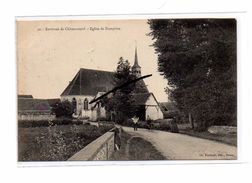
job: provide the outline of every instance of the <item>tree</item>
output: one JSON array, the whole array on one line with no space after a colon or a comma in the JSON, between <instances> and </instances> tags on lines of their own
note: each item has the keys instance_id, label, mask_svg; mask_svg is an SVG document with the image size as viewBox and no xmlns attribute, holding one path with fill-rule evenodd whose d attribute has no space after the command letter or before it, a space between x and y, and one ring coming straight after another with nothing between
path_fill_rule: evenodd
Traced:
<instances>
[{"instance_id":1,"label":"tree","mask_svg":"<svg viewBox=\"0 0 252 183\"><path fill-rule=\"evenodd\" d=\"M52 109L51 109L54 114L55 112L56 117L66 117L71 118L73 113L74 113L75 108L73 104L66 100L67 101L58 102L52 105Z\"/></svg>"},{"instance_id":2,"label":"tree","mask_svg":"<svg viewBox=\"0 0 252 183\"><path fill-rule=\"evenodd\" d=\"M116 119L115 120L120 123L125 121L133 116L136 110L136 106L132 105L134 104L134 100L133 96L135 87L135 84L131 84L122 88L121 88L115 92L112 96L103 98L101 101L103 106L105 106L106 111L113 111L115 114ZM128 61L129 60L124 60L121 56L117 65L117 68L114 74L114 86L116 87L121 85L126 82L134 80L136 78L131 72L131 67Z\"/></svg>"},{"instance_id":3,"label":"tree","mask_svg":"<svg viewBox=\"0 0 252 183\"><path fill-rule=\"evenodd\" d=\"M179 109L187 116L194 126L194 120L197 124L197 130L204 130L211 125L225 125L236 124L236 21L233 19L172 19L166 20L148 20L152 32L149 35L153 37L155 50L158 55L158 70L168 81L169 86L167 90Z\"/></svg>"}]
</instances>

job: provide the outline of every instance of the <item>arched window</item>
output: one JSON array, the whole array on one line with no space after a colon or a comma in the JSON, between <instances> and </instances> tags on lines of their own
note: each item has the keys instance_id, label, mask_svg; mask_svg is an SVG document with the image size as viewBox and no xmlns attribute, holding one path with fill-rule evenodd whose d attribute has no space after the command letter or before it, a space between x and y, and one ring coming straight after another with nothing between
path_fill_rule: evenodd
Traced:
<instances>
[{"instance_id":1,"label":"arched window","mask_svg":"<svg viewBox=\"0 0 252 183\"><path fill-rule=\"evenodd\" d=\"M84 110L88 110L88 100L89 99L85 98L84 103Z\"/></svg>"},{"instance_id":2,"label":"arched window","mask_svg":"<svg viewBox=\"0 0 252 183\"><path fill-rule=\"evenodd\" d=\"M72 104L74 108L75 110L77 106L76 105L76 99L74 97L72 100Z\"/></svg>"}]
</instances>

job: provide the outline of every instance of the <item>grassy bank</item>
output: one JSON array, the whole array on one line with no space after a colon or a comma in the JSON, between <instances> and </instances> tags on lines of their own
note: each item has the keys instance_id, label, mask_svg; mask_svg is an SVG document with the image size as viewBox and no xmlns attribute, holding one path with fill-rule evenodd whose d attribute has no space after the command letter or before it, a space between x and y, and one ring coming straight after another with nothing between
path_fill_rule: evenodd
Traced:
<instances>
[{"instance_id":1,"label":"grassy bank","mask_svg":"<svg viewBox=\"0 0 252 183\"><path fill-rule=\"evenodd\" d=\"M62 161L66 160L81 149L113 127L107 126L98 127L91 125L54 125L56 126L43 127L45 126L35 127L18 127L18 161Z\"/></svg>"},{"instance_id":2,"label":"grassy bank","mask_svg":"<svg viewBox=\"0 0 252 183\"><path fill-rule=\"evenodd\" d=\"M188 124L180 124L178 125L179 131L179 133L184 134L191 136L205 139L212 140L223 143L234 146L237 146L237 134L212 134L207 131L201 132L199 132L192 130Z\"/></svg>"},{"instance_id":3,"label":"grassy bank","mask_svg":"<svg viewBox=\"0 0 252 183\"><path fill-rule=\"evenodd\" d=\"M222 135L212 134L206 131L207 132L198 132L191 130L182 130L178 133L185 134L191 136L192 136L205 139L212 140L223 143L234 146L237 146L237 136L235 135Z\"/></svg>"},{"instance_id":4,"label":"grassy bank","mask_svg":"<svg viewBox=\"0 0 252 183\"><path fill-rule=\"evenodd\" d=\"M112 157L111 160L127 161L128 160L139 160L137 161L146 160L165 160L165 158L161 153L157 151L153 145L149 142L139 137L133 137L127 133L126 132L122 132L121 139L121 148L120 150L115 152Z\"/></svg>"}]
</instances>

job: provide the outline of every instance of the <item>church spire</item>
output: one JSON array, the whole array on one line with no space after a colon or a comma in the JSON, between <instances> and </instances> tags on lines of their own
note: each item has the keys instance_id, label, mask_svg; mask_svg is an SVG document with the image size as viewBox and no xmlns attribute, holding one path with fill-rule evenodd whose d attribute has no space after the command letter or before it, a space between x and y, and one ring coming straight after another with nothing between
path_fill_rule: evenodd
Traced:
<instances>
[{"instance_id":1,"label":"church spire","mask_svg":"<svg viewBox=\"0 0 252 183\"><path fill-rule=\"evenodd\" d=\"M141 68L138 63L137 51L137 47L135 47L135 58L133 67L136 67Z\"/></svg>"},{"instance_id":2,"label":"church spire","mask_svg":"<svg viewBox=\"0 0 252 183\"><path fill-rule=\"evenodd\" d=\"M138 63L137 48L136 46L135 48L135 56L134 65L132 67L132 73L136 75L137 77L141 77L141 68Z\"/></svg>"}]
</instances>

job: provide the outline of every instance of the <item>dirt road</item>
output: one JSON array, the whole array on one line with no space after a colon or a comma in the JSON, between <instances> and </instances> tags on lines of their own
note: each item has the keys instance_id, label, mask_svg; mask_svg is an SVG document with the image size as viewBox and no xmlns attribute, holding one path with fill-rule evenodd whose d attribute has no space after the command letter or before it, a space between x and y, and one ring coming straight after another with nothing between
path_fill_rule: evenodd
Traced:
<instances>
[{"instance_id":1,"label":"dirt road","mask_svg":"<svg viewBox=\"0 0 252 183\"><path fill-rule=\"evenodd\" d=\"M147 140L152 143L159 152L169 160L200 160L204 159L211 160L229 160L227 159L233 160L237 159L237 148L233 146L209 140L193 137L186 135L154 130L138 129L138 131L134 131L133 128L123 127L124 131L134 136L138 136L143 138Z\"/></svg>"}]
</instances>

